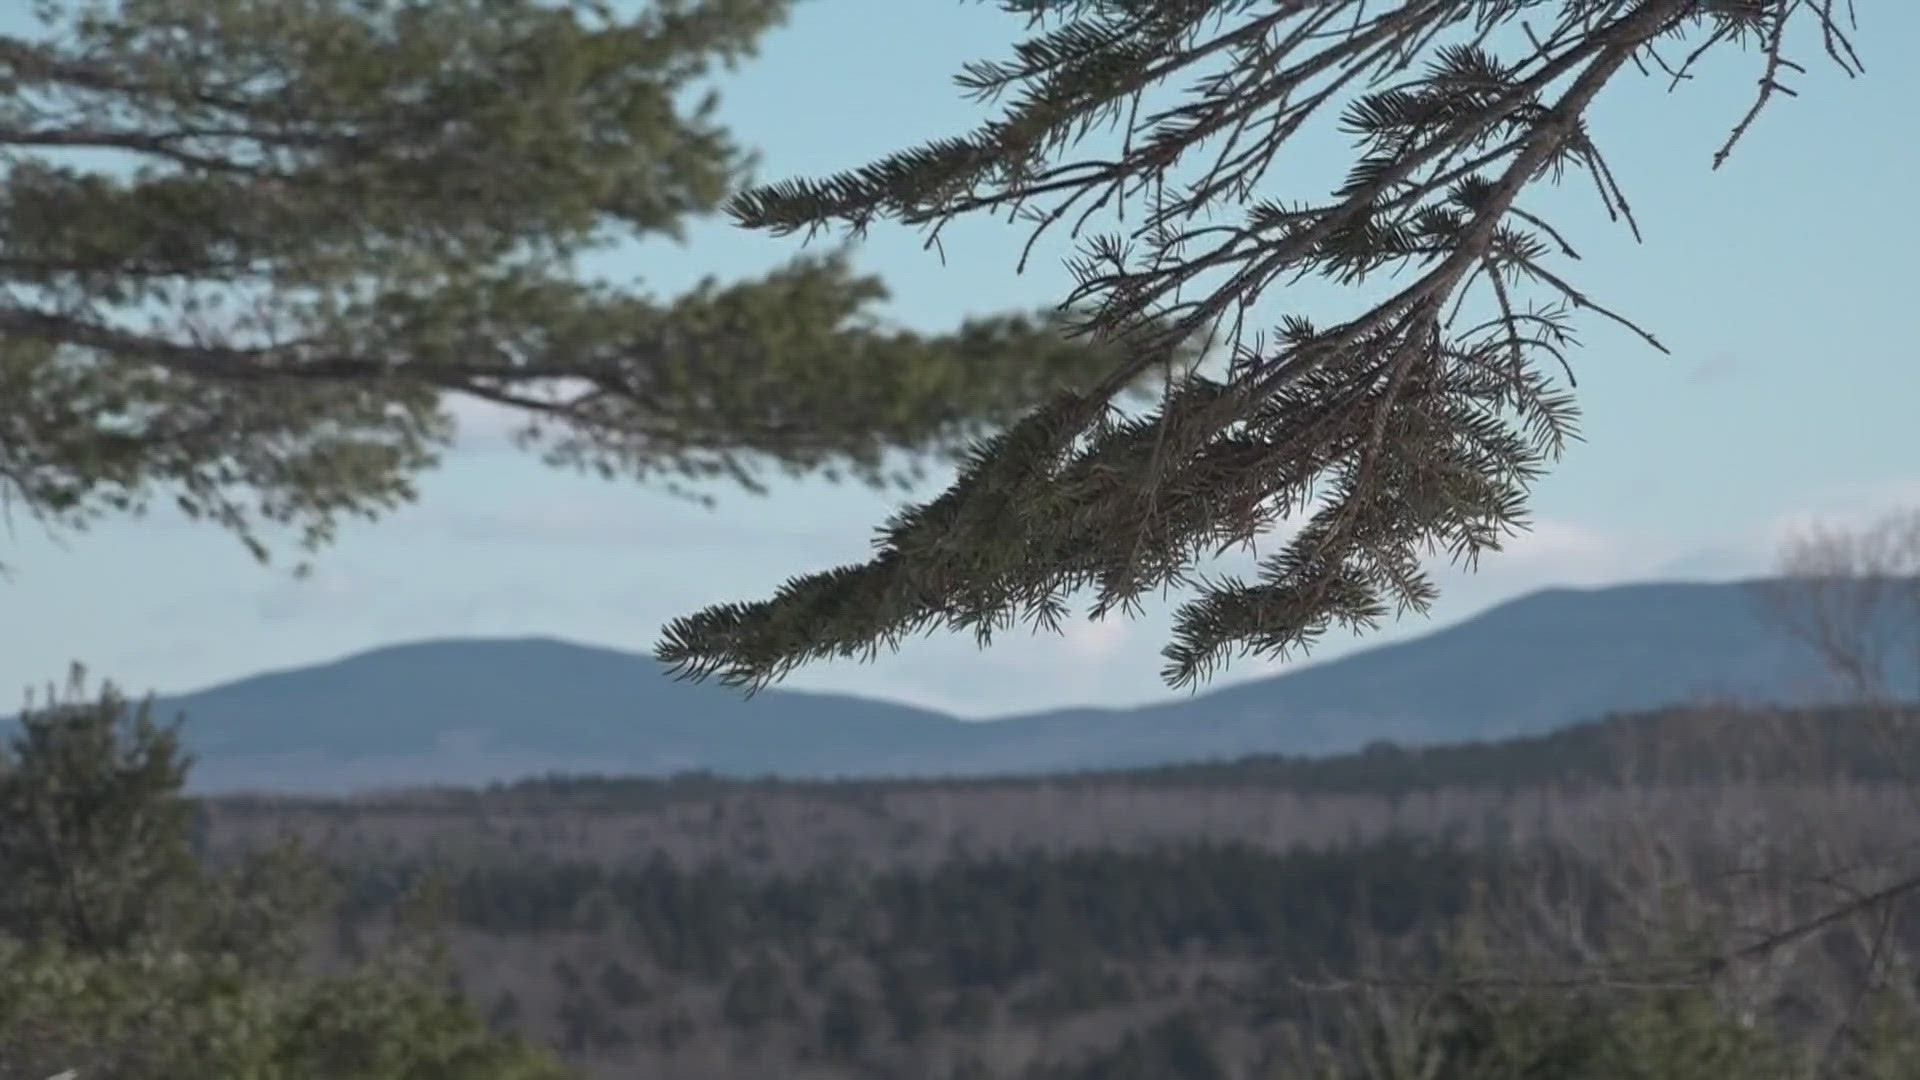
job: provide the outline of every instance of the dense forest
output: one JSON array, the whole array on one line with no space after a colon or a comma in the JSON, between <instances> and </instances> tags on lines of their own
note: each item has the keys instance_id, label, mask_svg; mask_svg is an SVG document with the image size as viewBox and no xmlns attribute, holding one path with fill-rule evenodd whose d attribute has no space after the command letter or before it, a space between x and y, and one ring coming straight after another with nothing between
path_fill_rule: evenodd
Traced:
<instances>
[{"instance_id":1,"label":"dense forest","mask_svg":"<svg viewBox=\"0 0 1920 1080\"><path fill-rule=\"evenodd\" d=\"M1356 1020L1373 1008L1410 1023L1370 973L1417 974L1425 1035L1545 1007L1538 994L1467 1000L1442 993L1519 965L1541 976L1700 962L1827 910L1837 895L1900 869L1920 808L1903 766L1904 715L1692 709L1607 719L1542 738L1412 750L1386 746L1327 760L1267 759L1143 771L994 781L810 783L555 777L480 791L437 791L345 801L228 799L198 805L196 844L216 864L293 835L335 873L343 899L312 950L323 966L366 962L418 928L397 913L426 895L458 989L498 1031L524 1036L598 1075L684 1077L1248 1078L1302 1075L1326 1054L1367 1075L1380 1023ZM1684 1026L1659 1037L1701 1049L1706 1077L1763 1033L1792 1047L1904 1055L1910 1047L1864 1036L1912 985L1885 978L1885 959L1920 944L1920 921L1903 912L1864 931L1847 920L1786 955L1659 997L1621 993L1552 1014L1568 1023L1653 1007L1636 1022Z\"/></svg>"}]
</instances>

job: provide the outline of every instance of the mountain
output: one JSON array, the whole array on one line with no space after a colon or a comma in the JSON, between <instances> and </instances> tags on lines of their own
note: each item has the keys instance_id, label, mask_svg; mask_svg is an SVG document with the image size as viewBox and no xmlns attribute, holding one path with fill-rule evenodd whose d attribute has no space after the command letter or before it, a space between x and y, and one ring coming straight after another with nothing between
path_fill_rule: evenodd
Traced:
<instances>
[{"instance_id":1,"label":"mountain","mask_svg":"<svg viewBox=\"0 0 1920 1080\"><path fill-rule=\"evenodd\" d=\"M805 773L913 771L914 760L897 758L900 749L937 754L966 748L966 726L952 717L914 707L850 696L775 690L748 699L734 691L672 679L652 657L543 638L439 640L377 649L320 666L273 672L156 703L157 716L183 715L185 743L196 759L193 787L213 791L243 789L325 793L373 787L460 784L549 772L673 772L705 769L758 775L793 768Z\"/></svg>"},{"instance_id":2,"label":"mountain","mask_svg":"<svg viewBox=\"0 0 1920 1080\"><path fill-rule=\"evenodd\" d=\"M1275 752L1325 755L1352 751L1379 739L1414 745L1540 734L1603 715L1709 701L1743 704L1816 702L1830 696L1830 680L1812 652L1761 618L1753 582L1718 584L1636 584L1589 589L1558 588L1532 593L1428 634L1194 697L1123 711L1102 735L1101 751L1116 768L1173 760L1181 746L1201 748L1216 758ZM1023 721L1070 730L1099 714L1077 710Z\"/></svg>"},{"instance_id":3,"label":"mountain","mask_svg":"<svg viewBox=\"0 0 1920 1080\"><path fill-rule=\"evenodd\" d=\"M444 640L384 648L313 667L270 673L158 702L159 716L183 713L196 790L324 793L433 784L465 785L553 772L658 774L702 769L728 775L844 776L978 774L1130 767L1234 758L1255 753L1332 754L1384 739L1414 745L1543 733L1604 715L1713 698L1744 703L1814 701L1824 680L1812 654L1760 620L1748 584L1638 584L1534 593L1418 638L1190 697L1129 709L1077 709L982 722L852 696L771 690L749 699L722 687L675 681L650 657L544 639Z\"/></svg>"}]
</instances>

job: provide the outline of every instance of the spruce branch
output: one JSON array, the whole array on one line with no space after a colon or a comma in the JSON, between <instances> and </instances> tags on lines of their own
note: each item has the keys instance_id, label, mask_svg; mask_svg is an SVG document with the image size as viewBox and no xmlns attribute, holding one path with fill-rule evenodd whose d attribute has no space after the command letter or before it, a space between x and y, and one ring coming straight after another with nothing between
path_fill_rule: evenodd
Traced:
<instances>
[{"instance_id":1,"label":"spruce branch","mask_svg":"<svg viewBox=\"0 0 1920 1080\"><path fill-rule=\"evenodd\" d=\"M1036 237L1073 216L1076 329L1123 354L1107 382L1061 399L973 450L945 494L899 513L878 535L873 560L793 580L766 602L721 605L671 623L657 653L682 675L755 690L814 659L868 657L916 632L971 631L981 643L1019 623L1052 628L1075 591L1093 589L1092 615L1133 610L1150 589L1197 588L1179 610L1164 675L1172 686L1196 686L1234 654L1282 656L1308 647L1332 627L1373 628L1391 612L1426 611L1437 593L1420 560L1440 550L1467 567L1525 525L1529 486L1578 434L1572 390L1570 311L1599 315L1665 352L1657 336L1587 294L1550 263L1578 255L1560 229L1519 204L1527 190L1585 173L1607 214L1640 234L1627 199L1586 122L1591 106L1628 67L1684 73L1712 48L1758 46L1766 69L1756 115L1792 62L1782 55L1789 23L1814 21L1848 71L1856 65L1830 3L1800 0L1412 0L1280 0L1266 4L1160 0L1023 0L1002 5L1032 20L1011 61L968 65L959 83L982 100L1005 102L984 125L827 178L786 180L735 196L728 208L741 224L776 232L863 231L889 218L937 236L946 222L982 210L1030 220ZM1317 201L1255 197L1296 133L1335 110L1355 152L1346 180ZM1352 319L1323 327L1289 312L1270 336L1245 329L1262 297L1309 276L1351 286L1410 271L1411 280ZM1170 342L1225 337L1232 349L1225 377L1186 373L1142 416L1118 412L1112 392L1164 357ZM1203 575L1200 563L1305 514L1298 530L1251 582ZM1117 233L1079 237L1094 215L1145 200L1144 215ZM1120 127L1121 153L1082 157L1073 150L1089 131ZM1185 87L1164 107L1143 102L1176 77Z\"/></svg>"}]
</instances>

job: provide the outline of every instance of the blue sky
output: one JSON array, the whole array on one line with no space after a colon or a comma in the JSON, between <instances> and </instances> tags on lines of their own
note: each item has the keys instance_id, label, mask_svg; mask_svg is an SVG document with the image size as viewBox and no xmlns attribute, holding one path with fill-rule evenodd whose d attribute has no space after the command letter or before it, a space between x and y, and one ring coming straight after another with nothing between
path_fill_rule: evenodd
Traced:
<instances>
[{"instance_id":1,"label":"blue sky","mask_svg":"<svg viewBox=\"0 0 1920 1080\"><path fill-rule=\"evenodd\" d=\"M1920 500L1911 260L1920 228L1903 203L1920 187L1920 151L1909 137L1920 77L1897 50L1920 34L1920 5L1874 5L1857 37L1868 74L1849 82L1805 43L1798 98L1777 98L1723 170L1711 172L1710 156L1748 103L1758 69L1746 60L1717 66L1672 94L1661 79L1627 79L1594 113L1595 130L1644 227L1644 245L1608 222L1582 187L1523 203L1552 214L1587 257L1566 269L1594 297L1650 327L1674 352L1666 357L1591 318L1576 363L1586 438L1535 491L1536 528L1469 576L1446 572L1433 623L1413 617L1368 640L1408 636L1543 585L1724 577L1763 570L1783 529L1817 518L1854 519ZM175 691L405 640L452 635L551 635L644 651L667 619L711 602L758 597L789 576L860 558L894 497L816 482L786 483L763 499L722 489L714 511L642 487L555 473L501 444L494 416L466 409L469 434L412 508L376 524L353 526L305 582L253 564L229 537L161 517L107 523L86 534L51 539L17 514L0 554L13 573L0 587L0 690L46 682L75 659L135 690ZM765 179L854 167L895 148L966 128L984 115L949 82L964 61L1004 55L1021 25L989 4L934 0L803 0L755 61L723 81L723 113L743 142L761 149ZM1068 704L1128 704L1172 694L1158 680L1168 605L1133 623L1076 624L1063 638L1010 635L983 653L967 638L924 639L877 663L823 665L796 675L788 685L890 697L980 717ZM877 228L856 256L895 290L888 318L934 330L972 313L1042 307L1065 295L1064 246L1054 243L1015 276L1024 228L980 219L947 232L945 265L908 229ZM684 246L651 241L598 258L595 270L664 293L777 266L801 245L709 221ZM1339 167L1339 142L1304 144L1299 177ZM1260 677L1280 665L1239 661L1218 682ZM1340 299L1323 289L1298 294L1302 311ZM1333 638L1314 655L1321 660L1367 643ZM1315 189L1274 185L1272 195L1306 197Z\"/></svg>"}]
</instances>

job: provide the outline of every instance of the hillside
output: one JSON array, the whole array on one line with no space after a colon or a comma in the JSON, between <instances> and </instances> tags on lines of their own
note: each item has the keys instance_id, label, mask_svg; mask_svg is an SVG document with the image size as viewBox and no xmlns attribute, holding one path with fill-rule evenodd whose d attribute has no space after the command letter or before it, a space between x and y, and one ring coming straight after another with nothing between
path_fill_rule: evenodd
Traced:
<instances>
[{"instance_id":1,"label":"hillside","mask_svg":"<svg viewBox=\"0 0 1920 1080\"><path fill-rule=\"evenodd\" d=\"M1815 696L1823 680L1814 657L1760 620L1748 587L1740 584L1658 584L1535 593L1412 640L1205 693L1133 709L1065 711L980 722L853 696L772 690L749 700L728 689L672 680L651 657L543 639L450 640L389 647L319 666L266 674L160 702L162 715L183 713L199 791L272 790L320 793L427 785L468 785L555 772L658 775L699 769L732 776L984 775L1148 766L1276 753L1325 755L1385 739L1412 745L1547 732L1606 714L1696 701L1799 702Z\"/></svg>"}]
</instances>

